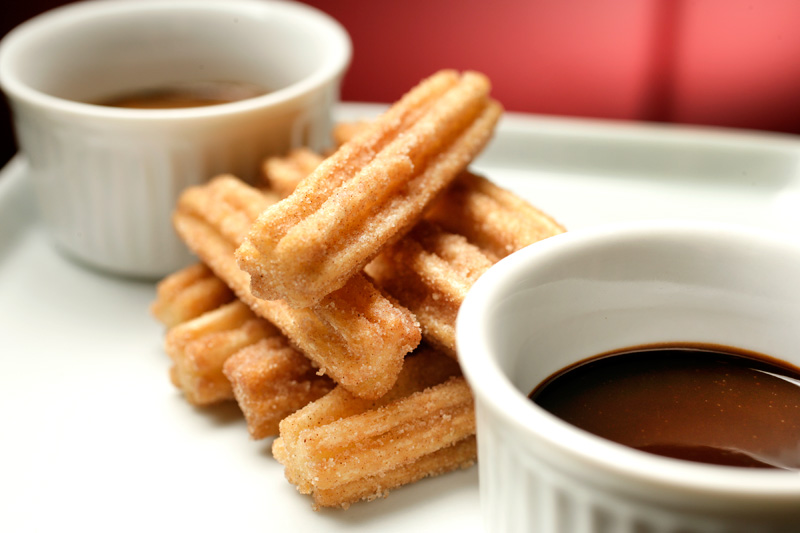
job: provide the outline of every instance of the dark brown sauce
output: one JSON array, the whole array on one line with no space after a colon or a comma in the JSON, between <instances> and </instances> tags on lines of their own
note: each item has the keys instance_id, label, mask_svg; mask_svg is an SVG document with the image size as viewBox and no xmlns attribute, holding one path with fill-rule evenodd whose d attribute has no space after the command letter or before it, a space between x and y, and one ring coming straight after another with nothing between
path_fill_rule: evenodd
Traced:
<instances>
[{"instance_id":1,"label":"dark brown sauce","mask_svg":"<svg viewBox=\"0 0 800 533\"><path fill-rule=\"evenodd\" d=\"M599 436L636 449L677 459L728 466L800 470L800 369L782 361L762 355L726 347L687 344L679 345L639 347L596 357L563 370L536 387L530 396L534 402L565 421Z\"/></svg>"},{"instance_id":2,"label":"dark brown sauce","mask_svg":"<svg viewBox=\"0 0 800 533\"><path fill-rule=\"evenodd\" d=\"M196 83L178 85L171 87L160 87L123 95L100 102L98 105L137 109L167 109L201 107L233 102L267 94L267 90L251 84L238 82L200 82Z\"/></svg>"}]
</instances>

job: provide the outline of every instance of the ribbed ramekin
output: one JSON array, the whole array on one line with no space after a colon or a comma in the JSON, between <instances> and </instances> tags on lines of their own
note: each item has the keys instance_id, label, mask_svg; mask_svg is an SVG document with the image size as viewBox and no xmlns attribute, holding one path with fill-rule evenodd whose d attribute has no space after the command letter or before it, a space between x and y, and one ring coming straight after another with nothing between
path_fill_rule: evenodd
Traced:
<instances>
[{"instance_id":1,"label":"ribbed ramekin","mask_svg":"<svg viewBox=\"0 0 800 533\"><path fill-rule=\"evenodd\" d=\"M187 186L203 182L217 174L230 173L249 180L257 176L263 158L303 144L319 150L329 143L332 105L338 100L340 82L351 56L350 40L339 24L318 11L296 3L247 0L112 0L72 4L40 15L10 32L0 44L0 83L11 104L18 141L36 188L41 214L59 248L81 262L116 274L158 278L186 264L190 257L172 230L170 216L179 192ZM95 104L104 99L156 86L205 81L244 82L259 85L270 91L265 95L215 106L177 109L123 109Z\"/></svg>"},{"instance_id":2,"label":"ribbed ramekin","mask_svg":"<svg viewBox=\"0 0 800 533\"><path fill-rule=\"evenodd\" d=\"M770 355L800 367L800 277L800 243L796 238L734 226L705 223L655 221L620 224L572 232L537 243L501 261L477 281L462 305L456 326L459 358L476 400L481 505L487 532L587 533L800 532L800 472L715 466L660 457L606 441L558 419L527 398L532 389L555 372L581 360L613 350L663 342L702 343L732 346Z\"/></svg>"}]
</instances>

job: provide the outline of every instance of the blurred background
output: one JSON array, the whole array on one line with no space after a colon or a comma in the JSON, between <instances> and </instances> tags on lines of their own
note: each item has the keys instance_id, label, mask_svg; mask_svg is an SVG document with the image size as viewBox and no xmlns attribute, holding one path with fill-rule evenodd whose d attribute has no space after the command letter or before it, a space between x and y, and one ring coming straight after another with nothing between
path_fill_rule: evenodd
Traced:
<instances>
[{"instance_id":1,"label":"blurred background","mask_svg":"<svg viewBox=\"0 0 800 533\"><path fill-rule=\"evenodd\" d=\"M564 116L716 126L800 134L800 0L492 0L305 0L338 20L350 33L354 47L353 62L344 81L342 96L344 101L391 102L421 79L442 68L471 69L486 73L494 84L493 94L510 111ZM0 35L42 11L71 2L53 0L5 1L0 12ZM0 106L0 166L16 152L6 100Z\"/></svg>"}]
</instances>

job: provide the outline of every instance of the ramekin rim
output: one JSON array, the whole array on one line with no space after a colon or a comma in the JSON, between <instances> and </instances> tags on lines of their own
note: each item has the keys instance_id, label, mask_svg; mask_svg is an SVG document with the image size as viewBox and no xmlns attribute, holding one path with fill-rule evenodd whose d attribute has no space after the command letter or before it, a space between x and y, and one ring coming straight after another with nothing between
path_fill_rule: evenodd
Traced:
<instances>
[{"instance_id":1,"label":"ramekin rim","mask_svg":"<svg viewBox=\"0 0 800 533\"><path fill-rule=\"evenodd\" d=\"M331 83L344 74L352 58L352 42L346 30L332 17L313 7L293 2L246 0L97 0L56 7L26 21L11 30L0 42L0 87L9 96L34 105L48 108L65 116L76 116L136 122L150 122L180 120L187 121L229 116L275 107L313 93ZM83 16L87 12L93 16L103 16L118 12L141 12L151 10L166 10L179 8L202 9L230 9L236 6L240 9L256 9L265 12L276 9L305 23L311 23L327 32L330 38L329 59L308 75L285 87L257 96L237 101L210 106L168 109L128 109L74 101L50 95L28 86L8 71L9 67L4 59L8 50L23 43L35 31L50 24L63 24L75 17Z\"/></svg>"}]
</instances>

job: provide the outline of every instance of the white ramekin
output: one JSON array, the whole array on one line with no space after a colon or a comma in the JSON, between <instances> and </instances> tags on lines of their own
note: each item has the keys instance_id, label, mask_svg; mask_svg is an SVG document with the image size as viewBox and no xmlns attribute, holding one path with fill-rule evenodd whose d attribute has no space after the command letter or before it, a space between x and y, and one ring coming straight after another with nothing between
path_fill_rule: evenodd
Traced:
<instances>
[{"instance_id":1,"label":"white ramekin","mask_svg":"<svg viewBox=\"0 0 800 533\"><path fill-rule=\"evenodd\" d=\"M614 225L572 232L537 243L501 261L478 280L463 303L456 323L459 358L476 398L481 503L487 532L587 533L800 532L800 472L714 466L649 455L597 437L568 424L535 405L526 397L537 384L565 366L606 351L660 342L691 342L727 345L775 356L800 367L800 242L795 238L719 224L657 221Z\"/></svg>"},{"instance_id":2,"label":"white ramekin","mask_svg":"<svg viewBox=\"0 0 800 533\"><path fill-rule=\"evenodd\" d=\"M184 188L225 172L250 180L258 171L263 157L305 144L319 150L329 143L332 105L338 100L341 78L351 58L351 43L345 31L331 18L304 5L289 2L245 0L103 0L73 4L47 12L17 27L0 42L0 83L11 104L17 138L35 184L41 213L59 248L81 262L112 273L144 277L160 277L187 263L188 254L173 232L169 219L178 194ZM122 109L87 103L154 86L194 81L241 81L262 85L272 93L218 106L159 110Z\"/></svg>"}]
</instances>

